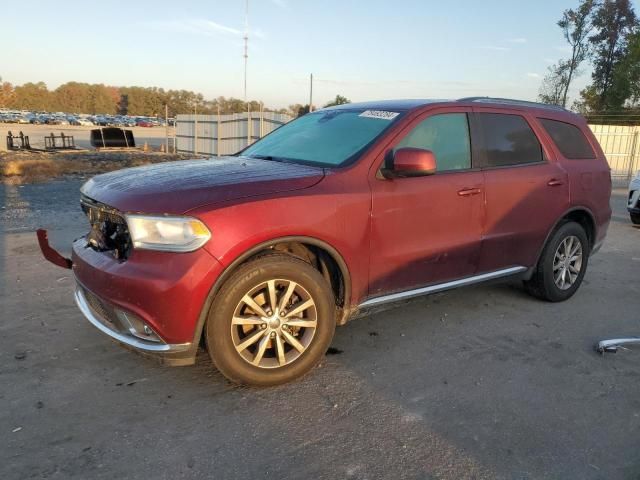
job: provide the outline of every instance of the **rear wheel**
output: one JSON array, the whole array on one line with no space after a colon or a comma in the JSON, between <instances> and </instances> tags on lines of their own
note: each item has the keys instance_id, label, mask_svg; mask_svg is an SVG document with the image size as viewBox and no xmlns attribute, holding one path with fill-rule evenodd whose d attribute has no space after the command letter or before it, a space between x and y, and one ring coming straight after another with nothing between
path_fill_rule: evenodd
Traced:
<instances>
[{"instance_id":1,"label":"rear wheel","mask_svg":"<svg viewBox=\"0 0 640 480\"><path fill-rule=\"evenodd\" d=\"M290 381L303 375L315 366L329 347L335 328L335 301L330 286L323 276L307 262L286 255L272 254L255 259L240 267L225 283L214 300L206 326L206 341L211 358L218 369L229 379L238 383L262 386L274 385Z\"/></svg>"},{"instance_id":2,"label":"rear wheel","mask_svg":"<svg viewBox=\"0 0 640 480\"><path fill-rule=\"evenodd\" d=\"M630 218L632 223L636 225L640 225L640 214L638 214L630 213Z\"/></svg>"},{"instance_id":3,"label":"rear wheel","mask_svg":"<svg viewBox=\"0 0 640 480\"><path fill-rule=\"evenodd\" d=\"M587 268L589 253L589 243L586 233L581 225L575 222L567 222L558 228L547 242L531 279L525 282L525 286L532 295L545 300L554 302L563 301L573 296L581 284Z\"/></svg>"}]
</instances>

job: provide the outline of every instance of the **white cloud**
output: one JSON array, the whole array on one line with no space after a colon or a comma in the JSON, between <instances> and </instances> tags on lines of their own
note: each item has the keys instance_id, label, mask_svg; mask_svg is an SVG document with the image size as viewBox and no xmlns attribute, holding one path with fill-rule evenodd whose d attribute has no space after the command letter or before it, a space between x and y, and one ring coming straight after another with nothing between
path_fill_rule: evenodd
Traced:
<instances>
[{"instance_id":1,"label":"white cloud","mask_svg":"<svg viewBox=\"0 0 640 480\"><path fill-rule=\"evenodd\" d=\"M482 46L478 46L474 48L476 48L484 50L497 51L509 51L512 49L511 48L499 46L489 45L484 45Z\"/></svg>"},{"instance_id":2,"label":"white cloud","mask_svg":"<svg viewBox=\"0 0 640 480\"><path fill-rule=\"evenodd\" d=\"M228 35L237 37L241 37L245 34L243 30L225 25L210 20L193 18L191 19L145 22L144 25L150 28L157 30L168 31L176 33L182 33L205 36ZM249 36L255 38L262 39L266 38L266 34L261 29L249 30Z\"/></svg>"},{"instance_id":3,"label":"white cloud","mask_svg":"<svg viewBox=\"0 0 640 480\"><path fill-rule=\"evenodd\" d=\"M528 78L539 79L541 78L541 75L537 73L529 72L525 74Z\"/></svg>"},{"instance_id":4,"label":"white cloud","mask_svg":"<svg viewBox=\"0 0 640 480\"><path fill-rule=\"evenodd\" d=\"M519 38L513 38L506 40L510 43L521 44L527 43L527 39L522 37L517 37Z\"/></svg>"}]
</instances>

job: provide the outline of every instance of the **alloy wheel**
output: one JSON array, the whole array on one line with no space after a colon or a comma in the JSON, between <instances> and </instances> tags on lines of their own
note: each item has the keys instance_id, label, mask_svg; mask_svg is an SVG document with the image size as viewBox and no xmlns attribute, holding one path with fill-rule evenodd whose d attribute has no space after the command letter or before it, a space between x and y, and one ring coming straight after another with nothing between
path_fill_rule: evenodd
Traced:
<instances>
[{"instance_id":1,"label":"alloy wheel","mask_svg":"<svg viewBox=\"0 0 640 480\"><path fill-rule=\"evenodd\" d=\"M553 271L554 281L557 287L562 290L567 290L573 286L579 275L582 267L583 253L582 245L580 241L577 237L572 235L564 238L555 252L553 264Z\"/></svg>"},{"instance_id":2,"label":"alloy wheel","mask_svg":"<svg viewBox=\"0 0 640 480\"><path fill-rule=\"evenodd\" d=\"M315 301L303 286L293 281L284 279L272 279L261 283L247 292L236 306L231 322L231 335L235 349L244 360L259 368L277 368L292 363L304 353L310 345L315 335L317 327L317 310Z\"/></svg>"}]
</instances>

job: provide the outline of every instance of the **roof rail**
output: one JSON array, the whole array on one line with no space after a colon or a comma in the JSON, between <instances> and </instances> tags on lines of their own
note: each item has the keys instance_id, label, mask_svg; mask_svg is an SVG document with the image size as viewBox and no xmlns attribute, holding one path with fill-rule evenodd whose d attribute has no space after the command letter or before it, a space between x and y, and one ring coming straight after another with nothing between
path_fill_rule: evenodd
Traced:
<instances>
[{"instance_id":1,"label":"roof rail","mask_svg":"<svg viewBox=\"0 0 640 480\"><path fill-rule=\"evenodd\" d=\"M494 97L466 97L456 100L459 102L467 102L490 103L496 103L510 105L516 105L533 107L545 109L568 111L567 109L561 106L536 102L513 99Z\"/></svg>"}]
</instances>

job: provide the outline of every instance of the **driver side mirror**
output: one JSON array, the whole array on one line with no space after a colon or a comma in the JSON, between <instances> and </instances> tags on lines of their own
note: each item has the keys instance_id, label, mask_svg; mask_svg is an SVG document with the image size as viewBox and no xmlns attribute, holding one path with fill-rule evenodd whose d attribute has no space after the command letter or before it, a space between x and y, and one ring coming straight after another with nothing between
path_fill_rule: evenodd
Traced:
<instances>
[{"instance_id":1,"label":"driver side mirror","mask_svg":"<svg viewBox=\"0 0 640 480\"><path fill-rule=\"evenodd\" d=\"M414 148L401 148L394 151L390 160L390 165L380 171L385 178L412 177L432 175L437 171L437 164L435 154L430 150Z\"/></svg>"}]
</instances>

